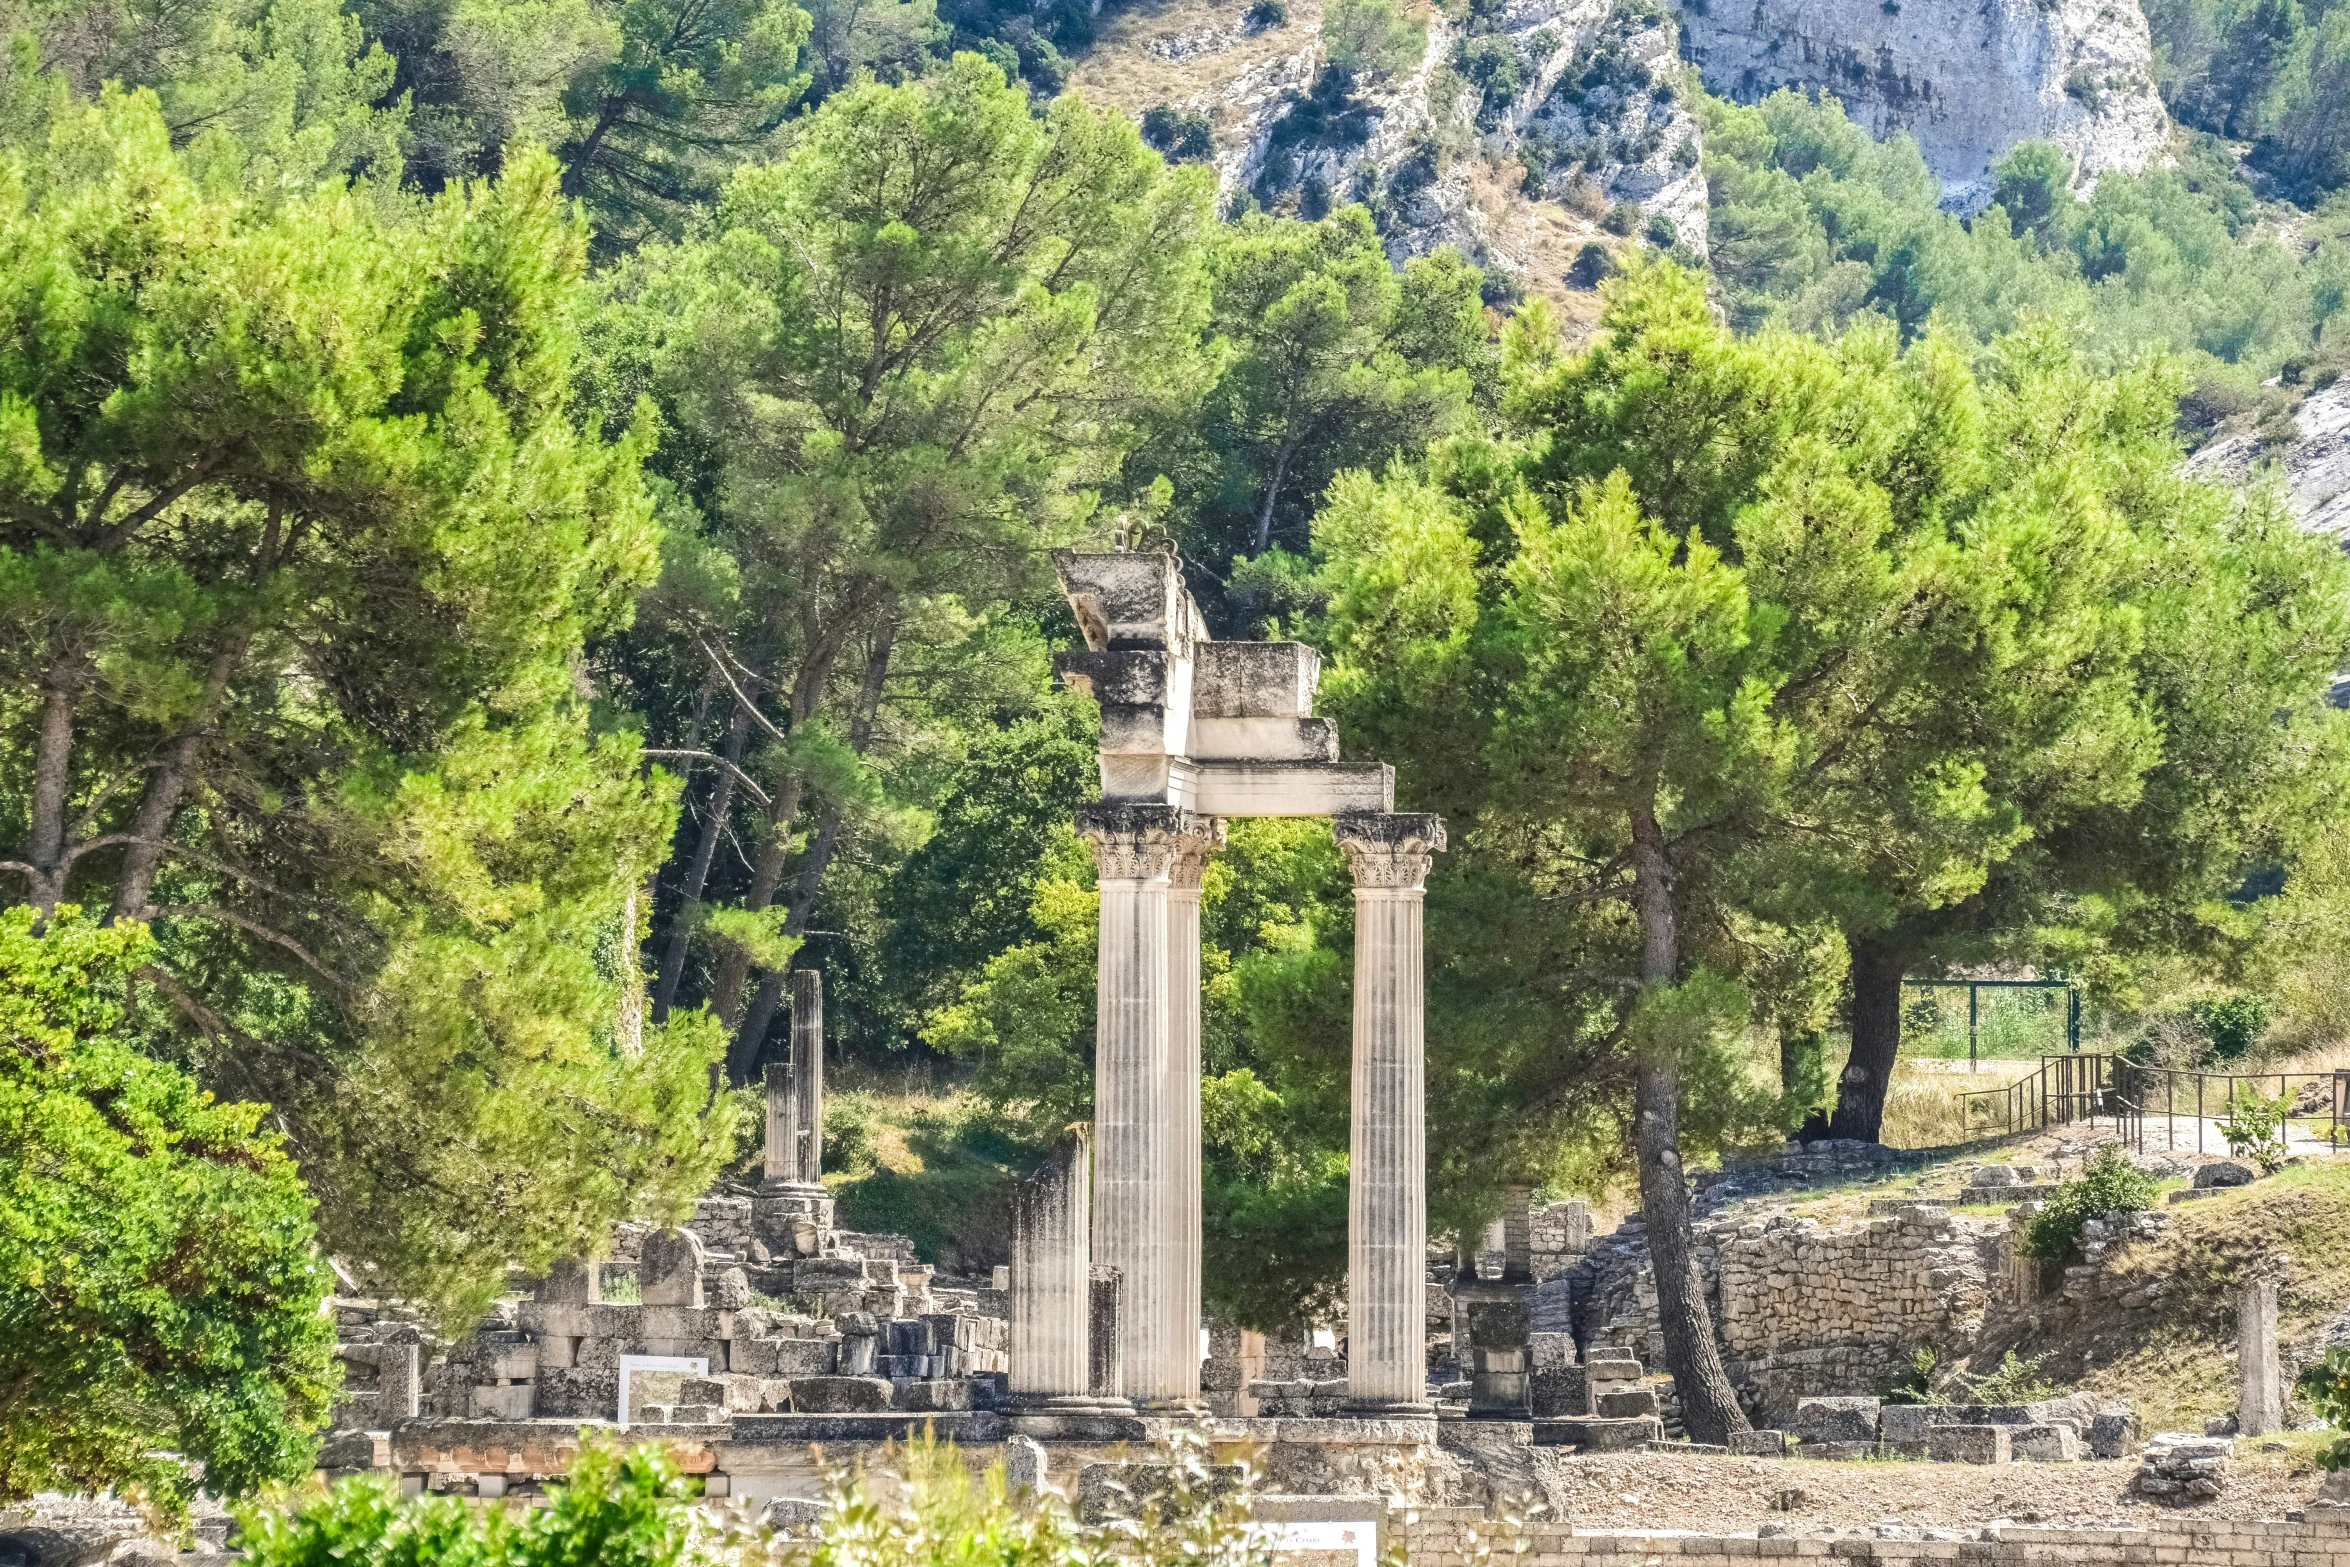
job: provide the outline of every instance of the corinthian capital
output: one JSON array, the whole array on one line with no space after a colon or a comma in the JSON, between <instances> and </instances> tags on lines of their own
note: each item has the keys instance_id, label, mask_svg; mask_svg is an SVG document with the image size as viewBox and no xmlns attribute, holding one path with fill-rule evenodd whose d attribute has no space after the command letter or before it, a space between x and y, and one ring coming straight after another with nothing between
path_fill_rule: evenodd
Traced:
<instances>
[{"instance_id":1,"label":"corinthian capital","mask_svg":"<svg viewBox=\"0 0 2350 1567\"><path fill-rule=\"evenodd\" d=\"M1423 813L1352 812L1333 816L1333 836L1349 860L1358 889L1421 890L1435 854L1446 847L1445 825L1439 816Z\"/></svg>"},{"instance_id":2,"label":"corinthian capital","mask_svg":"<svg viewBox=\"0 0 2350 1567\"><path fill-rule=\"evenodd\" d=\"M1168 878L1196 887L1206 856L1224 844L1224 824L1221 820L1165 805L1106 802L1079 807L1076 816L1077 831L1091 844L1098 874L1102 879L1145 880Z\"/></svg>"}]
</instances>

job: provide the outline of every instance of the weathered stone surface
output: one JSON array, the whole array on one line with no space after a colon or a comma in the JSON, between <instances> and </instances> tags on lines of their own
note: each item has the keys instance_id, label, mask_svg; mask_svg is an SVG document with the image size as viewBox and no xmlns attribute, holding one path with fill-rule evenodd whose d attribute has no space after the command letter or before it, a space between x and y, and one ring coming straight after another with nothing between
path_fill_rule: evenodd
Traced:
<instances>
[{"instance_id":1,"label":"weathered stone surface","mask_svg":"<svg viewBox=\"0 0 2350 1567\"><path fill-rule=\"evenodd\" d=\"M2012 1461L2013 1425L1936 1425L1929 1428L1927 1434L1927 1456L1934 1461L1982 1464L2004 1464Z\"/></svg>"},{"instance_id":2,"label":"weathered stone surface","mask_svg":"<svg viewBox=\"0 0 2350 1567\"><path fill-rule=\"evenodd\" d=\"M1879 1431L1882 1442L1889 1448L1905 1456L1922 1457L1925 1453L1929 1426L1948 1419L1947 1407L1887 1404L1879 1411Z\"/></svg>"},{"instance_id":3,"label":"weathered stone surface","mask_svg":"<svg viewBox=\"0 0 2350 1567\"><path fill-rule=\"evenodd\" d=\"M2258 1171L2250 1165L2235 1160L2219 1160L2204 1164L2197 1168L2192 1180L2192 1187L2200 1189L2236 1187L2251 1184L2258 1179Z\"/></svg>"},{"instance_id":4,"label":"weathered stone surface","mask_svg":"<svg viewBox=\"0 0 2350 1567\"><path fill-rule=\"evenodd\" d=\"M891 1409L894 1391L891 1383L879 1378L842 1375L796 1378L791 1381L792 1402L795 1412L811 1414L880 1413Z\"/></svg>"},{"instance_id":5,"label":"weathered stone surface","mask_svg":"<svg viewBox=\"0 0 2350 1567\"><path fill-rule=\"evenodd\" d=\"M1627 1390L1603 1393L1594 1400L1594 1413L1604 1419L1624 1419L1653 1416L1660 1414L1658 1398L1655 1389L1644 1387Z\"/></svg>"},{"instance_id":6,"label":"weathered stone surface","mask_svg":"<svg viewBox=\"0 0 2350 1567\"><path fill-rule=\"evenodd\" d=\"M2111 1459L2129 1456L2138 1450L2140 1439L2140 1418L2133 1409L2123 1405L2107 1407L2093 1418L2087 1435L2091 1456L2098 1459Z\"/></svg>"},{"instance_id":7,"label":"weathered stone surface","mask_svg":"<svg viewBox=\"0 0 2350 1567\"><path fill-rule=\"evenodd\" d=\"M1806 1442L1873 1442L1877 1440L1881 1400L1871 1397L1830 1397L1804 1399L1797 1405L1796 1428L1800 1439Z\"/></svg>"},{"instance_id":8,"label":"weathered stone surface","mask_svg":"<svg viewBox=\"0 0 2350 1567\"><path fill-rule=\"evenodd\" d=\"M1854 120L1878 138L1908 130L1951 201L1973 207L1989 196L1989 166L2019 141L2040 138L2064 147L2084 175L2141 169L2161 153L2171 125L2154 87L2151 37L2139 8L2082 0L1913 0L1894 5L1853 0L1757 0L1751 4L1688 6L1682 12L1685 53L1698 64L1710 89L1749 102L1783 85L1834 92Z\"/></svg>"},{"instance_id":9,"label":"weathered stone surface","mask_svg":"<svg viewBox=\"0 0 2350 1567\"><path fill-rule=\"evenodd\" d=\"M1728 1449L1731 1454L1739 1456L1782 1457L1787 1453L1788 1434L1782 1430L1763 1428L1729 1434Z\"/></svg>"},{"instance_id":10,"label":"weathered stone surface","mask_svg":"<svg viewBox=\"0 0 2350 1567\"><path fill-rule=\"evenodd\" d=\"M1007 1490L1015 1494L1024 1491L1036 1492L1043 1488L1048 1471L1046 1451L1039 1442L1024 1436L1014 1435L1006 1439L1003 1458Z\"/></svg>"},{"instance_id":11,"label":"weathered stone surface","mask_svg":"<svg viewBox=\"0 0 2350 1567\"><path fill-rule=\"evenodd\" d=\"M698 1308L704 1304L702 1273L706 1258L701 1238L691 1229L670 1229L646 1237L637 1263L641 1301L648 1306L664 1305Z\"/></svg>"},{"instance_id":12,"label":"weathered stone surface","mask_svg":"<svg viewBox=\"0 0 2350 1567\"><path fill-rule=\"evenodd\" d=\"M2077 1460L2081 1455L2081 1441L2077 1429L2068 1422L2002 1427L2011 1433L2011 1454L2016 1461L2065 1462Z\"/></svg>"},{"instance_id":13,"label":"weathered stone surface","mask_svg":"<svg viewBox=\"0 0 2350 1567\"><path fill-rule=\"evenodd\" d=\"M1662 1438L1661 1422L1653 1418L1608 1419L1539 1419L1532 1422L1534 1445L1549 1446L1557 1445L1572 1446L1584 1452L1615 1452L1635 1450Z\"/></svg>"}]
</instances>

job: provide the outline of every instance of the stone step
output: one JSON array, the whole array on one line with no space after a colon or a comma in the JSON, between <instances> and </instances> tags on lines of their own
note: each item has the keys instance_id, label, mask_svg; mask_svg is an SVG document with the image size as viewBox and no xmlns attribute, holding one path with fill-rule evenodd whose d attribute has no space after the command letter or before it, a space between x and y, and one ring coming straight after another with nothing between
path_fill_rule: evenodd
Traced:
<instances>
[{"instance_id":1,"label":"stone step","mask_svg":"<svg viewBox=\"0 0 2350 1567\"><path fill-rule=\"evenodd\" d=\"M1652 1416L1617 1419L1595 1418L1533 1420L1532 1442L1539 1446L1573 1446L1584 1452L1616 1452L1637 1450L1663 1438L1662 1422Z\"/></svg>"}]
</instances>

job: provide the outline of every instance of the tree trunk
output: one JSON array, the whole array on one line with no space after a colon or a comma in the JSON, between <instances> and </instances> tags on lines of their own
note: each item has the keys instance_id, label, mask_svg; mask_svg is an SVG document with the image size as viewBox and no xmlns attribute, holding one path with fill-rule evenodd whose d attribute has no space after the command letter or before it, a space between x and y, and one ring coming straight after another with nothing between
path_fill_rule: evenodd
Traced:
<instances>
[{"instance_id":1,"label":"tree trunk","mask_svg":"<svg viewBox=\"0 0 2350 1567\"><path fill-rule=\"evenodd\" d=\"M690 946L692 910L700 899L725 829L736 785L733 767L739 767L750 729L749 715L736 703L724 755L731 768L720 771L680 893L678 905L665 941L652 1002L652 1019L656 1025L665 1021L674 1001Z\"/></svg>"},{"instance_id":2,"label":"tree trunk","mask_svg":"<svg viewBox=\"0 0 2350 1567\"><path fill-rule=\"evenodd\" d=\"M824 875L839 844L845 821L839 804L829 802L821 814L817 835L795 879L784 927L786 934L799 935L805 931ZM730 1046L727 1064L731 1082L751 1082L760 1064L766 1034L781 1003L786 975L778 969L764 975L743 1023ZM856 707L851 716L849 740L852 753L862 756L869 746L894 647L896 624L893 618L883 623L868 654Z\"/></svg>"},{"instance_id":3,"label":"tree trunk","mask_svg":"<svg viewBox=\"0 0 2350 1567\"><path fill-rule=\"evenodd\" d=\"M1838 1102L1827 1127L1831 1137L1872 1142L1880 1140L1885 1100L1900 1044L1900 989L1909 958L1863 939L1850 942L1850 978L1852 990L1851 1056L1839 1082Z\"/></svg>"},{"instance_id":4,"label":"tree trunk","mask_svg":"<svg viewBox=\"0 0 2350 1567\"><path fill-rule=\"evenodd\" d=\"M752 877L741 906L754 913L769 908L781 883L805 782L796 774L778 782L774 803L766 815ZM710 1009L731 1032L742 1022L744 993L750 974L749 954L740 947L728 943L722 951L712 989Z\"/></svg>"},{"instance_id":5,"label":"tree trunk","mask_svg":"<svg viewBox=\"0 0 2350 1567\"><path fill-rule=\"evenodd\" d=\"M1673 1377L1688 1438L1699 1443L1724 1445L1730 1433L1749 1429L1722 1362L1693 1253L1688 1192L1677 1137L1679 1040L1653 1037L1643 1041L1635 1065L1635 1148L1643 1215L1656 1286L1667 1369ZM1641 976L1645 987L1670 986L1678 981L1677 920L1672 901L1670 856L1652 808L1643 805L1632 812L1636 907L1642 938Z\"/></svg>"},{"instance_id":6,"label":"tree trunk","mask_svg":"<svg viewBox=\"0 0 2350 1567\"><path fill-rule=\"evenodd\" d=\"M1285 480L1287 467L1293 454L1294 438L1285 438L1278 452L1275 467L1267 485L1255 532L1255 553L1262 555L1269 547L1271 526L1279 489Z\"/></svg>"},{"instance_id":7,"label":"tree trunk","mask_svg":"<svg viewBox=\"0 0 2350 1567\"><path fill-rule=\"evenodd\" d=\"M254 631L249 623L236 629L214 653L195 712L165 753L140 804L132 830L136 840L127 847L111 915L113 919L145 917L155 871L161 856L161 844L196 772L196 764L203 745L215 731L230 682L251 643Z\"/></svg>"},{"instance_id":8,"label":"tree trunk","mask_svg":"<svg viewBox=\"0 0 2350 1567\"><path fill-rule=\"evenodd\" d=\"M36 751L30 838L27 857L35 873L30 893L38 921L45 922L64 893L66 877L66 802L70 781L74 702L87 677L87 664L77 656L68 654L59 658L41 687L41 721Z\"/></svg>"}]
</instances>

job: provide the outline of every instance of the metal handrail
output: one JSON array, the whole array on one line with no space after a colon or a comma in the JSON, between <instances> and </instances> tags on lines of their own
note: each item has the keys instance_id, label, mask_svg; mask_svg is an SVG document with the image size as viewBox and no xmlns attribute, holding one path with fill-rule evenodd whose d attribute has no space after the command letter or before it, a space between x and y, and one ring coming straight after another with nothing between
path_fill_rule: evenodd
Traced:
<instances>
[{"instance_id":1,"label":"metal handrail","mask_svg":"<svg viewBox=\"0 0 2350 1567\"><path fill-rule=\"evenodd\" d=\"M1970 1127L1980 1104L1986 1131L1996 1122L2002 1135L2113 1115L2119 1132L2124 1130L2120 1123L2126 1113L2115 1094L2118 1058L2104 1053L2043 1054L2040 1069L2003 1088L1972 1091L1959 1096Z\"/></svg>"},{"instance_id":2,"label":"metal handrail","mask_svg":"<svg viewBox=\"0 0 2350 1567\"><path fill-rule=\"evenodd\" d=\"M2253 1085L2263 1092L2273 1080L2279 1098L2297 1100L2296 1085L2324 1084L2327 1089L2327 1146L2337 1152L2350 1145L2350 1070L2302 1073L2208 1072L2123 1062L2117 1090L2129 1101L2137 1123L2135 1147L2143 1153L2145 1123L2159 1115L2165 1122L2165 1148L2177 1149L2176 1121L2182 1114L2195 1121L2195 1152L2206 1153L2206 1124L2227 1115L2239 1085ZM2162 1105L2158 1112L2154 1103L2158 1078ZM2318 1119L2314 1113L2299 1117L2306 1125ZM2294 1119L2288 1109L2287 1125Z\"/></svg>"}]
</instances>

